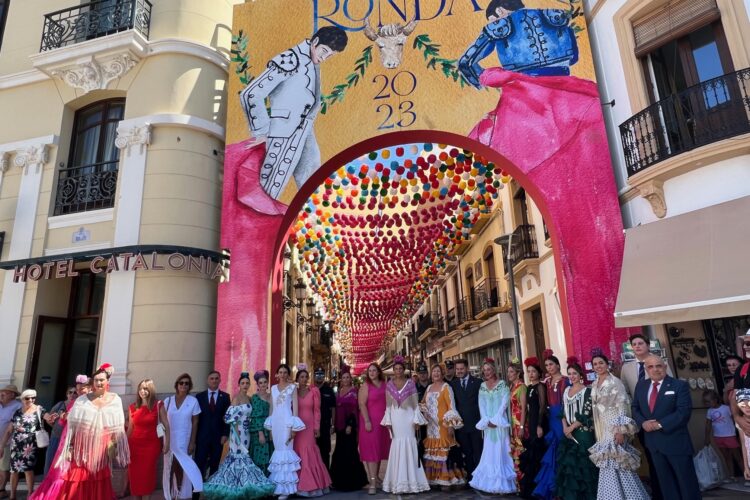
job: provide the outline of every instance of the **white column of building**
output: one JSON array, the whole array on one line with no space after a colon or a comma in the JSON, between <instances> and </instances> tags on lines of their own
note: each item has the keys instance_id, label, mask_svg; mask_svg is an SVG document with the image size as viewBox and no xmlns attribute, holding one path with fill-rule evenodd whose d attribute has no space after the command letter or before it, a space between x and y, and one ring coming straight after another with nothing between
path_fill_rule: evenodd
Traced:
<instances>
[{"instance_id":1,"label":"white column of building","mask_svg":"<svg viewBox=\"0 0 750 500\"><path fill-rule=\"evenodd\" d=\"M119 180L115 217L114 247L137 245L139 241L148 146L151 141L152 127L163 126L182 127L200 131L224 141L224 128L212 122L192 116L177 114L158 114L120 121L116 145L120 149ZM128 271L110 273L107 280L99 340L98 357L99 363L111 363L116 371L110 382L112 390L121 394L129 393L128 369L129 347L132 321L136 273Z\"/></svg>"},{"instance_id":2,"label":"white column of building","mask_svg":"<svg viewBox=\"0 0 750 500\"><path fill-rule=\"evenodd\" d=\"M7 260L13 260L29 258L31 254L42 175L44 166L49 161L49 148L57 144L58 136L51 135L0 146L0 186L4 172L10 167L10 159L13 155L13 165L23 170L19 191L9 251ZM0 301L0 343L3 347L0 351L0 387L12 382L22 315L24 294L26 286L23 282L13 283L13 271L5 271L3 282L3 292Z\"/></svg>"},{"instance_id":3,"label":"white column of building","mask_svg":"<svg viewBox=\"0 0 750 500\"><path fill-rule=\"evenodd\" d=\"M138 244L143 198L147 154L151 136L151 125L147 122L138 119L120 122L115 143L120 150L119 173L119 182L116 205L113 246L118 247ZM112 391L122 394L128 393L130 388L127 374L130 336L136 273L128 271L120 271L109 274L106 286L102 322L99 339L98 356L99 363L110 363L114 368L114 374L110 382Z\"/></svg>"}]
</instances>

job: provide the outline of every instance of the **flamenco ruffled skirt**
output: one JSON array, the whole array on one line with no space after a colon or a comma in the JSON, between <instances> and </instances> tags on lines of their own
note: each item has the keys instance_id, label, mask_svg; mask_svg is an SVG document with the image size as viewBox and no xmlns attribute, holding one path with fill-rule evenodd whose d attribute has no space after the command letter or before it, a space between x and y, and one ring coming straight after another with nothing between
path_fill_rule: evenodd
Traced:
<instances>
[{"instance_id":1,"label":"flamenco ruffled skirt","mask_svg":"<svg viewBox=\"0 0 750 500\"><path fill-rule=\"evenodd\" d=\"M588 450L594 443L594 432L577 429L573 434L574 439L562 438L558 446L555 496L565 500L597 500L597 493L599 471L590 459Z\"/></svg>"},{"instance_id":2,"label":"flamenco ruffled skirt","mask_svg":"<svg viewBox=\"0 0 750 500\"><path fill-rule=\"evenodd\" d=\"M272 495L277 486L269 479L262 472L252 461L249 456L242 453L230 453L222 463L216 473L209 478L204 484L203 495L210 500L248 500L261 498Z\"/></svg>"},{"instance_id":3,"label":"flamenco ruffled skirt","mask_svg":"<svg viewBox=\"0 0 750 500\"><path fill-rule=\"evenodd\" d=\"M269 466L270 476L267 478L275 484L274 494L279 495L290 495L297 492L298 476L298 472L301 468L300 463L301 461L299 457L293 450L289 449L284 450L276 449L273 454Z\"/></svg>"}]
</instances>

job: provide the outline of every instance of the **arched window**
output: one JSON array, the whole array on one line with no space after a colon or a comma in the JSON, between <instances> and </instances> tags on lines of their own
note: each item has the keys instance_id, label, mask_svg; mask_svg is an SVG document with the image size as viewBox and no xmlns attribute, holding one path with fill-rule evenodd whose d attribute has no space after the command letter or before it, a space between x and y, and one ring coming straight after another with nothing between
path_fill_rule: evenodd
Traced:
<instances>
[{"instance_id":1,"label":"arched window","mask_svg":"<svg viewBox=\"0 0 750 500\"><path fill-rule=\"evenodd\" d=\"M113 99L99 102L76 111L68 164L60 169L56 194L54 215L58 215L112 207L115 197L119 159L119 149L114 145L118 123L123 119L125 99Z\"/></svg>"}]
</instances>

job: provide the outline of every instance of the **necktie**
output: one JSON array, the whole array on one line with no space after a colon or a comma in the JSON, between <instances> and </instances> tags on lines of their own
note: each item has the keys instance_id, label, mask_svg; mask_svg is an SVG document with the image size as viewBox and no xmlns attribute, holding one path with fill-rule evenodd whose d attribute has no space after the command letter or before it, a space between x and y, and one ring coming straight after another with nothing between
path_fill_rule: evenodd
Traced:
<instances>
[{"instance_id":1,"label":"necktie","mask_svg":"<svg viewBox=\"0 0 750 500\"><path fill-rule=\"evenodd\" d=\"M655 406L658 394L659 388L659 383L657 382L653 382L652 389L649 399L649 408L652 413L653 413Z\"/></svg>"},{"instance_id":2,"label":"necktie","mask_svg":"<svg viewBox=\"0 0 750 500\"><path fill-rule=\"evenodd\" d=\"M462 380L462 389L464 389L465 391L467 379L465 378L463 379Z\"/></svg>"},{"instance_id":3,"label":"necktie","mask_svg":"<svg viewBox=\"0 0 750 500\"><path fill-rule=\"evenodd\" d=\"M640 361L637 363L639 364L638 375L638 381L645 379L645 373L644 366L644 362Z\"/></svg>"},{"instance_id":4,"label":"necktie","mask_svg":"<svg viewBox=\"0 0 750 500\"><path fill-rule=\"evenodd\" d=\"M211 392L210 394L210 398L209 407L211 411L214 411L215 409L215 392Z\"/></svg>"}]
</instances>

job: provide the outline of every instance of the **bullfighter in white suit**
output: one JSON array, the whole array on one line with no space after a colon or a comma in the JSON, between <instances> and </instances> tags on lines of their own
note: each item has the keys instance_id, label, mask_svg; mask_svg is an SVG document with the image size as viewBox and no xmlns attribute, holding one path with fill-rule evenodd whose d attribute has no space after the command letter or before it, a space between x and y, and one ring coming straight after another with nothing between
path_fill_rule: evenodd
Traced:
<instances>
[{"instance_id":1,"label":"bullfighter in white suit","mask_svg":"<svg viewBox=\"0 0 750 500\"><path fill-rule=\"evenodd\" d=\"M265 141L266 151L260 171L260 184L264 192L277 201L293 175L298 187L303 185L320 166L320 152L314 135L313 124L320 106L320 77L319 64L335 54L344 50L348 42L346 33L338 27L328 26L319 29L311 38L274 57L268 62L267 69L251 82L240 94L241 104L248 120L250 130L255 140L254 145ZM252 200L242 200L253 208ZM270 110L266 106L266 98L270 99Z\"/></svg>"}]
</instances>

